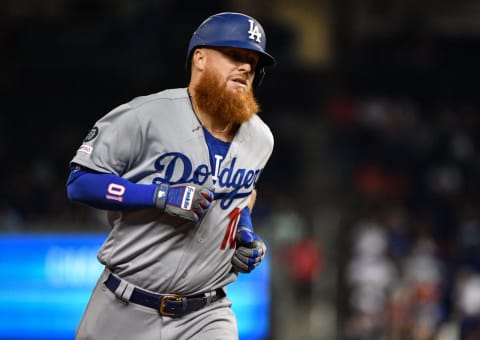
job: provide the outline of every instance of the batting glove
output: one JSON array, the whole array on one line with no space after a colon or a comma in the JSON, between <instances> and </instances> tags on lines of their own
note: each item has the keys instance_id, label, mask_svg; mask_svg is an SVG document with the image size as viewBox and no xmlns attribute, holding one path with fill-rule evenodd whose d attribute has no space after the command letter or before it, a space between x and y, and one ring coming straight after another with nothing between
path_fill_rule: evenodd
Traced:
<instances>
[{"instance_id":1,"label":"batting glove","mask_svg":"<svg viewBox=\"0 0 480 340\"><path fill-rule=\"evenodd\" d=\"M163 183L158 186L155 195L155 205L160 209L172 215L196 222L204 215L210 206L213 199L213 193L207 189L194 184L187 184L171 185Z\"/></svg>"},{"instance_id":2,"label":"batting glove","mask_svg":"<svg viewBox=\"0 0 480 340\"><path fill-rule=\"evenodd\" d=\"M235 271L245 273L249 273L258 266L266 255L267 247L263 240L246 227L242 227L237 231L236 238L236 242L237 246L232 259L232 266Z\"/></svg>"}]
</instances>

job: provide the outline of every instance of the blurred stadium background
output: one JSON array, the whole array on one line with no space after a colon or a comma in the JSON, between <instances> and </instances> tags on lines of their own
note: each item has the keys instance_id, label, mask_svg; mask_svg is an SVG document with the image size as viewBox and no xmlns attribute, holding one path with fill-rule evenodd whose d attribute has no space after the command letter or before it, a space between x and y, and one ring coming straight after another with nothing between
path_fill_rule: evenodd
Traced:
<instances>
[{"instance_id":1,"label":"blurred stadium background","mask_svg":"<svg viewBox=\"0 0 480 340\"><path fill-rule=\"evenodd\" d=\"M94 121L116 106L135 97L168 88L186 86L185 55L190 35L205 17L220 11L242 11L259 19L268 34L267 49L278 61L278 66L269 72L258 94L263 110L261 114L276 136L276 149L260 183L254 222L259 233L268 241L270 252L270 322L267 340L302 339L419 339L480 339L480 319L479 138L477 134L479 119L480 2L473 0L312 0L230 1L217 2L150 0L4 0L0 2L0 175L0 225L2 237L45 234L105 233L108 229L103 213L67 202L65 191L68 163ZM12 253L3 253L0 264L0 276L4 282L12 272L5 270Z\"/></svg>"}]
</instances>

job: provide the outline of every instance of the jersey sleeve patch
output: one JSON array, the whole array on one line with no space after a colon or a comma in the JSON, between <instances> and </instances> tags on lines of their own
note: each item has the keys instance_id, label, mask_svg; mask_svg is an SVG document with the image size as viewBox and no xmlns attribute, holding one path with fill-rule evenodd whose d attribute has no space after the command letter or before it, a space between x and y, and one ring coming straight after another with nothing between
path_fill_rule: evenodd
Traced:
<instances>
[{"instance_id":1,"label":"jersey sleeve patch","mask_svg":"<svg viewBox=\"0 0 480 340\"><path fill-rule=\"evenodd\" d=\"M93 140L98 134L98 127L96 126L94 126L88 133L84 139L83 142L87 142Z\"/></svg>"},{"instance_id":2,"label":"jersey sleeve patch","mask_svg":"<svg viewBox=\"0 0 480 340\"><path fill-rule=\"evenodd\" d=\"M93 150L93 147L90 146L85 144L82 144L78 150L80 152L86 153L87 154L91 154Z\"/></svg>"}]
</instances>

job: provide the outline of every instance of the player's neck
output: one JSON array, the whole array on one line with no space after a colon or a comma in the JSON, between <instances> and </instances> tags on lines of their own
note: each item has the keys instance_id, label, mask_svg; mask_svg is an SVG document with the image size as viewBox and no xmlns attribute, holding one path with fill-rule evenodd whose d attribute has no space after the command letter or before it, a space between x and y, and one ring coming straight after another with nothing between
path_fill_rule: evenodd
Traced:
<instances>
[{"instance_id":1,"label":"player's neck","mask_svg":"<svg viewBox=\"0 0 480 340\"><path fill-rule=\"evenodd\" d=\"M208 113L198 107L195 102L195 98L190 95L190 100L192 107L193 111L201 125L206 129L214 136L219 139L225 141L232 141L236 131L238 127L232 122L225 122L220 120Z\"/></svg>"},{"instance_id":2,"label":"player's neck","mask_svg":"<svg viewBox=\"0 0 480 340\"><path fill-rule=\"evenodd\" d=\"M209 131L212 135L221 140L226 141L232 141L236 130L235 124L232 122L226 122L228 123L217 121L210 115L205 113L194 106L194 111L198 119L203 127Z\"/></svg>"}]
</instances>

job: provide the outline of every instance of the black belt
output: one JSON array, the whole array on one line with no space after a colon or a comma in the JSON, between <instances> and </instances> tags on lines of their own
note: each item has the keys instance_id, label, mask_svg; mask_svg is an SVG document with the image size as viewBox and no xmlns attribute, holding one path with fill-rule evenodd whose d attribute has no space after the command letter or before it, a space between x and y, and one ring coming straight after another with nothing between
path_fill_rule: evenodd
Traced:
<instances>
[{"instance_id":1,"label":"black belt","mask_svg":"<svg viewBox=\"0 0 480 340\"><path fill-rule=\"evenodd\" d=\"M224 290L220 288L212 292L210 296L206 296L206 294L201 294L190 296L167 295L155 294L135 287L128 301L158 310L161 315L172 317L180 317L189 313L200 309L211 303L216 301L226 296ZM114 293L118 287L121 281L118 277L111 274L104 283L107 288Z\"/></svg>"}]
</instances>

